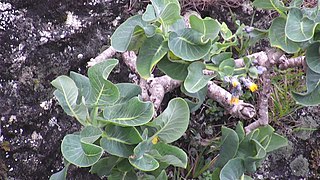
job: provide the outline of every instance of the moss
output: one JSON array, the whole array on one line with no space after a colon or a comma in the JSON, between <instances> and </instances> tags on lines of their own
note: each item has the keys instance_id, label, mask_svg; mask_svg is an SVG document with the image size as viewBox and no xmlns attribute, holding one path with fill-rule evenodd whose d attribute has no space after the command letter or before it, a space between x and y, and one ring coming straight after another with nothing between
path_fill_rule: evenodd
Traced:
<instances>
[{"instance_id":1,"label":"moss","mask_svg":"<svg viewBox=\"0 0 320 180\"><path fill-rule=\"evenodd\" d=\"M307 177L309 172L309 167L308 167L309 165L308 160L301 155L300 155L290 163L290 167L292 171L292 175L293 174L296 176Z\"/></svg>"}]
</instances>

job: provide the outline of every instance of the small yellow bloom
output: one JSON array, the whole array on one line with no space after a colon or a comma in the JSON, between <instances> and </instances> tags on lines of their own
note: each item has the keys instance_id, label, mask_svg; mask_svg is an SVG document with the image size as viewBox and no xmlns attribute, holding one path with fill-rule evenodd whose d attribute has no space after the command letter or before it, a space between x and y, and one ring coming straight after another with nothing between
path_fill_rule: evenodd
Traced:
<instances>
[{"instance_id":1,"label":"small yellow bloom","mask_svg":"<svg viewBox=\"0 0 320 180\"><path fill-rule=\"evenodd\" d=\"M153 144L157 144L159 141L160 140L158 136L157 136L153 138L152 141Z\"/></svg>"},{"instance_id":2,"label":"small yellow bloom","mask_svg":"<svg viewBox=\"0 0 320 180\"><path fill-rule=\"evenodd\" d=\"M258 89L258 88L257 84L253 83L252 82L249 86L250 91L253 92L257 91Z\"/></svg>"},{"instance_id":3,"label":"small yellow bloom","mask_svg":"<svg viewBox=\"0 0 320 180\"><path fill-rule=\"evenodd\" d=\"M230 101L231 102L229 103L234 105L239 103L239 98L235 96L232 96Z\"/></svg>"},{"instance_id":4,"label":"small yellow bloom","mask_svg":"<svg viewBox=\"0 0 320 180\"><path fill-rule=\"evenodd\" d=\"M233 87L237 87L239 84L239 82L237 81L233 81L232 84Z\"/></svg>"},{"instance_id":5,"label":"small yellow bloom","mask_svg":"<svg viewBox=\"0 0 320 180\"><path fill-rule=\"evenodd\" d=\"M236 77L232 77L231 79L231 83L233 87L236 87L240 84L237 78Z\"/></svg>"}]
</instances>

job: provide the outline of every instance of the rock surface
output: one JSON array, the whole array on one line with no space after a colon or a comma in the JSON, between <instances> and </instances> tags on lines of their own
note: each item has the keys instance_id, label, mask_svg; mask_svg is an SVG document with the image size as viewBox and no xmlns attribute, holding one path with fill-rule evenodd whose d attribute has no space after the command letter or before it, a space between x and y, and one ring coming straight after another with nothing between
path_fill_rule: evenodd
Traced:
<instances>
[{"instance_id":1,"label":"rock surface","mask_svg":"<svg viewBox=\"0 0 320 180\"><path fill-rule=\"evenodd\" d=\"M121 0L45 0L41 1L35 0L1 0L0 5L0 126L0 160L0 179L11 178L16 180L37 179L47 179L54 172L62 168L62 159L60 151L60 144L64 135L76 131L79 127L78 123L66 116L53 98L53 89L49 82L59 75L66 74L71 70L84 73L86 62L98 54L102 46L109 43L109 38L122 15L128 17L131 5L129 1Z\"/></svg>"}]
</instances>

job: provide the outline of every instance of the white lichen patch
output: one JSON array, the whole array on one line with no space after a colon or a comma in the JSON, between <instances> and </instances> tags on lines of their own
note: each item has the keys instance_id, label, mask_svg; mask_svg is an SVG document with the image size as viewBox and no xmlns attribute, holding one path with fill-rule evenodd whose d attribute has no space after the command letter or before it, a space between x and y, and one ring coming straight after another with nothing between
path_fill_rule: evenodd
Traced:
<instances>
[{"instance_id":1,"label":"white lichen patch","mask_svg":"<svg viewBox=\"0 0 320 180\"><path fill-rule=\"evenodd\" d=\"M4 3L0 2L0 11L6 11L12 9L12 5L9 3Z\"/></svg>"},{"instance_id":2,"label":"white lichen patch","mask_svg":"<svg viewBox=\"0 0 320 180\"><path fill-rule=\"evenodd\" d=\"M56 117L52 117L51 120L50 118L48 123L50 127L58 126L56 127L58 127L58 131L61 131L62 130L60 126L57 122L57 118Z\"/></svg>"},{"instance_id":3,"label":"white lichen patch","mask_svg":"<svg viewBox=\"0 0 320 180\"><path fill-rule=\"evenodd\" d=\"M44 101L40 103L40 107L41 107L45 110L49 110L51 108L52 104L52 99L46 101Z\"/></svg>"},{"instance_id":4,"label":"white lichen patch","mask_svg":"<svg viewBox=\"0 0 320 180\"><path fill-rule=\"evenodd\" d=\"M31 136L31 139L34 140L39 140L43 139L43 138L40 133L38 133L35 131L34 130Z\"/></svg>"},{"instance_id":5,"label":"white lichen patch","mask_svg":"<svg viewBox=\"0 0 320 180\"><path fill-rule=\"evenodd\" d=\"M15 115L11 115L9 118L9 119L8 123L11 124L17 120L17 117Z\"/></svg>"},{"instance_id":6,"label":"white lichen patch","mask_svg":"<svg viewBox=\"0 0 320 180\"><path fill-rule=\"evenodd\" d=\"M78 16L74 15L73 12L71 12L67 11L67 16L66 25L69 26L74 27L72 28L78 29L82 27L82 23L81 22L78 18Z\"/></svg>"}]
</instances>

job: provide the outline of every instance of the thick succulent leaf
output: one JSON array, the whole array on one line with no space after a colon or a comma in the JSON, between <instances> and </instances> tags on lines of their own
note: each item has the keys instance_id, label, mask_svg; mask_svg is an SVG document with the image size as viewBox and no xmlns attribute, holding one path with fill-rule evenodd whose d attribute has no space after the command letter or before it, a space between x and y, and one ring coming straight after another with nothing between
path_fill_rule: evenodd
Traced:
<instances>
[{"instance_id":1,"label":"thick succulent leaf","mask_svg":"<svg viewBox=\"0 0 320 180\"><path fill-rule=\"evenodd\" d=\"M147 154L144 154L142 157L138 158L129 158L129 162L136 168L143 171L153 171L159 167L159 165L158 161L151 156Z\"/></svg>"},{"instance_id":2,"label":"thick succulent leaf","mask_svg":"<svg viewBox=\"0 0 320 180\"><path fill-rule=\"evenodd\" d=\"M111 104L115 102L119 99L119 93L120 95L118 88L111 81L107 80L108 77L114 67L118 64L118 60L114 59L109 59L109 60L99 63L93 66L88 69L88 75L90 82L91 86L90 101L88 102L94 106L101 106Z\"/></svg>"},{"instance_id":3,"label":"thick succulent leaf","mask_svg":"<svg viewBox=\"0 0 320 180\"><path fill-rule=\"evenodd\" d=\"M200 108L204 101L205 101L208 89L208 87L206 86L195 93L190 93L183 87L185 86L180 86L180 89L183 93L192 98L192 100L190 99L185 98L185 100L188 104L190 111L190 112L194 112Z\"/></svg>"},{"instance_id":4,"label":"thick succulent leaf","mask_svg":"<svg viewBox=\"0 0 320 180\"><path fill-rule=\"evenodd\" d=\"M134 97L139 96L137 95L141 94L141 90L140 86L130 83L119 83L115 85L118 87L120 94L120 96L117 102L115 103L119 104L128 102L128 101Z\"/></svg>"},{"instance_id":5,"label":"thick succulent leaf","mask_svg":"<svg viewBox=\"0 0 320 180\"><path fill-rule=\"evenodd\" d=\"M180 8L179 1L175 0L151 0L155 13L157 17L161 23L165 23L162 25L166 26L170 25L177 21L179 18L180 20Z\"/></svg>"},{"instance_id":6,"label":"thick succulent leaf","mask_svg":"<svg viewBox=\"0 0 320 180\"><path fill-rule=\"evenodd\" d=\"M190 93L195 93L197 92L206 86L207 84L214 76L209 75L205 75L204 76L203 71L205 68L205 64L201 62L194 62L188 66L188 74L184 82L184 88Z\"/></svg>"},{"instance_id":7,"label":"thick succulent leaf","mask_svg":"<svg viewBox=\"0 0 320 180\"><path fill-rule=\"evenodd\" d=\"M316 88L318 83L319 83L320 79L320 73L317 73L311 70L310 67L307 67L306 78L307 92L311 92Z\"/></svg>"},{"instance_id":8,"label":"thick succulent leaf","mask_svg":"<svg viewBox=\"0 0 320 180\"><path fill-rule=\"evenodd\" d=\"M117 51L122 52L126 51L130 43L132 37L134 33L136 27L138 27L143 28L146 35L148 36L152 36L155 32L155 27L142 20L142 15L137 15L129 18L123 23L118 27L111 37L111 46L117 50Z\"/></svg>"},{"instance_id":9,"label":"thick succulent leaf","mask_svg":"<svg viewBox=\"0 0 320 180\"><path fill-rule=\"evenodd\" d=\"M155 10L153 6L154 5L148 4L146 10L142 16L142 20L147 22L151 22L156 20L157 18L155 12Z\"/></svg>"},{"instance_id":10,"label":"thick succulent leaf","mask_svg":"<svg viewBox=\"0 0 320 180\"><path fill-rule=\"evenodd\" d=\"M166 174L165 170L162 170L160 174L159 175L155 180L167 180L168 178L167 174Z\"/></svg>"},{"instance_id":11,"label":"thick succulent leaf","mask_svg":"<svg viewBox=\"0 0 320 180\"><path fill-rule=\"evenodd\" d=\"M243 160L240 158L236 158L227 162L227 164L221 169L220 176L220 180L235 180L240 179L242 175L243 175L245 171L244 164Z\"/></svg>"},{"instance_id":12,"label":"thick succulent leaf","mask_svg":"<svg viewBox=\"0 0 320 180\"><path fill-rule=\"evenodd\" d=\"M187 164L187 154L181 149L177 147L160 142L160 143L155 144L152 148L156 151L152 154L151 155L155 158L161 162L162 162L178 167L186 168Z\"/></svg>"},{"instance_id":13,"label":"thick succulent leaf","mask_svg":"<svg viewBox=\"0 0 320 180\"><path fill-rule=\"evenodd\" d=\"M213 64L218 65L223 61L227 59L233 58L232 57L232 53L230 52L222 52L224 53L220 53L211 57L210 59Z\"/></svg>"},{"instance_id":14,"label":"thick succulent leaf","mask_svg":"<svg viewBox=\"0 0 320 180\"><path fill-rule=\"evenodd\" d=\"M239 121L236 127L235 131L237 134L239 139L239 143L243 140L245 136L245 132L243 127L243 123L240 121Z\"/></svg>"},{"instance_id":15,"label":"thick succulent leaf","mask_svg":"<svg viewBox=\"0 0 320 180\"><path fill-rule=\"evenodd\" d=\"M79 135L70 134L65 136L62 142L61 146L61 150L64 158L69 162L77 166L82 167L88 167L93 165L94 164L99 160L103 153L103 149L101 147L94 144L90 144L88 143L86 147L86 153L84 150L82 144L80 135ZM89 152L92 154L85 154Z\"/></svg>"},{"instance_id":16,"label":"thick succulent leaf","mask_svg":"<svg viewBox=\"0 0 320 180\"><path fill-rule=\"evenodd\" d=\"M200 33L195 30L191 29L183 29L176 32L171 32L169 36L169 41L168 46L169 44L169 49L177 56L187 61L193 61L198 60L202 58L206 55L207 55L210 49L211 45L211 41L209 41L205 43L202 42L202 38L203 34Z\"/></svg>"},{"instance_id":17,"label":"thick succulent leaf","mask_svg":"<svg viewBox=\"0 0 320 180\"><path fill-rule=\"evenodd\" d=\"M127 51L133 51L138 52L141 47L144 43L144 42L147 38L147 34L146 36L144 29L138 26L134 29L133 36L132 34L131 38L128 48L127 46Z\"/></svg>"},{"instance_id":18,"label":"thick succulent leaf","mask_svg":"<svg viewBox=\"0 0 320 180\"><path fill-rule=\"evenodd\" d=\"M235 66L235 62L233 58L229 58L231 59L227 59L221 62L219 66L219 73L221 77L228 76L232 76L234 72Z\"/></svg>"},{"instance_id":19,"label":"thick succulent leaf","mask_svg":"<svg viewBox=\"0 0 320 180\"><path fill-rule=\"evenodd\" d=\"M259 164L266 156L266 150L257 140L253 139L252 141L255 145L255 154L254 156L250 156L245 158L244 161L245 168L247 172L254 172L256 171Z\"/></svg>"},{"instance_id":20,"label":"thick succulent leaf","mask_svg":"<svg viewBox=\"0 0 320 180\"><path fill-rule=\"evenodd\" d=\"M290 4L290 7L293 7L300 8L303 3L303 0L292 0Z\"/></svg>"},{"instance_id":21,"label":"thick succulent leaf","mask_svg":"<svg viewBox=\"0 0 320 180\"><path fill-rule=\"evenodd\" d=\"M271 26L269 30L269 36L270 42L272 47L276 47L279 48L288 53L295 53L299 51L300 47L298 43L294 42L287 38L285 31L286 19L279 17L275 19L274 19Z\"/></svg>"},{"instance_id":22,"label":"thick succulent leaf","mask_svg":"<svg viewBox=\"0 0 320 180\"><path fill-rule=\"evenodd\" d=\"M233 130L224 126L223 125L221 130L222 132L222 138L220 148L220 154L217 161L216 160L215 166L218 167L222 168L228 161L235 157L236 154L238 150L239 144L239 138L236 132Z\"/></svg>"},{"instance_id":23,"label":"thick succulent leaf","mask_svg":"<svg viewBox=\"0 0 320 180\"><path fill-rule=\"evenodd\" d=\"M69 167L70 163L67 163L64 168L60 171L51 175L49 180L66 180L68 167Z\"/></svg>"},{"instance_id":24,"label":"thick succulent leaf","mask_svg":"<svg viewBox=\"0 0 320 180\"><path fill-rule=\"evenodd\" d=\"M108 124L105 128L105 132L104 137L126 144L131 145L140 143L143 140L138 130L134 127L124 127L116 126L112 124Z\"/></svg>"},{"instance_id":25,"label":"thick succulent leaf","mask_svg":"<svg viewBox=\"0 0 320 180\"><path fill-rule=\"evenodd\" d=\"M288 144L288 140L284 137L278 134L274 133L273 133L271 137L270 144L269 142L267 149L266 147L266 152L270 152L280 148L283 147L287 146Z\"/></svg>"},{"instance_id":26,"label":"thick succulent leaf","mask_svg":"<svg viewBox=\"0 0 320 180\"><path fill-rule=\"evenodd\" d=\"M320 43L315 43L311 45L307 48L306 56L306 60L308 67L309 68L316 73L320 73Z\"/></svg>"},{"instance_id":27,"label":"thick succulent leaf","mask_svg":"<svg viewBox=\"0 0 320 180\"><path fill-rule=\"evenodd\" d=\"M86 102L88 101L90 94L91 88L89 78L85 76L75 72L71 71L70 74L70 78L74 81L76 85L79 90L79 96L83 96L85 98Z\"/></svg>"},{"instance_id":28,"label":"thick succulent leaf","mask_svg":"<svg viewBox=\"0 0 320 180\"><path fill-rule=\"evenodd\" d=\"M104 119L100 121L110 122L121 126L139 126L145 124L151 120L153 116L154 112L153 104L150 102L144 102L140 101L138 97L134 97L126 103L124 104L117 104L112 106L108 106L104 109L103 114Z\"/></svg>"},{"instance_id":29,"label":"thick succulent leaf","mask_svg":"<svg viewBox=\"0 0 320 180\"><path fill-rule=\"evenodd\" d=\"M168 106L163 113L158 116L153 122L155 127L156 127L157 131L153 136L152 138L157 137L163 142L168 143L170 143L178 139L183 135L187 128L189 123L189 109L187 104L183 99L179 98L174 98L169 102Z\"/></svg>"},{"instance_id":30,"label":"thick succulent leaf","mask_svg":"<svg viewBox=\"0 0 320 180\"><path fill-rule=\"evenodd\" d=\"M147 39L146 39L139 52L136 63L138 72L140 76L146 79L149 78L154 67L165 55L167 53L168 49L167 41L164 41L164 37L159 34L157 34L152 37Z\"/></svg>"},{"instance_id":31,"label":"thick succulent leaf","mask_svg":"<svg viewBox=\"0 0 320 180\"><path fill-rule=\"evenodd\" d=\"M163 72L170 77L174 79L183 81L187 76L188 72L188 69L189 63L183 63L170 61L167 56L165 56L161 59L162 60L158 62L157 67Z\"/></svg>"},{"instance_id":32,"label":"thick succulent leaf","mask_svg":"<svg viewBox=\"0 0 320 180\"><path fill-rule=\"evenodd\" d=\"M138 178L135 172L131 171L127 172L123 172L115 169L111 171L111 175L109 177L108 175L108 180L138 180Z\"/></svg>"},{"instance_id":33,"label":"thick succulent leaf","mask_svg":"<svg viewBox=\"0 0 320 180\"><path fill-rule=\"evenodd\" d=\"M305 106L315 106L319 104L320 104L320 84L319 86L320 80L317 85L313 91L305 93L300 93L292 92L292 93L293 98L297 101L297 103L302 105Z\"/></svg>"},{"instance_id":34,"label":"thick succulent leaf","mask_svg":"<svg viewBox=\"0 0 320 180\"><path fill-rule=\"evenodd\" d=\"M92 126L86 126L80 133L81 141L84 142L89 143L93 143L100 138L102 134L102 130L100 128Z\"/></svg>"},{"instance_id":35,"label":"thick succulent leaf","mask_svg":"<svg viewBox=\"0 0 320 180\"><path fill-rule=\"evenodd\" d=\"M100 140L100 144L103 149L110 154L114 155L115 156L127 158L132 155L133 155L134 146L123 143L117 139L110 138L106 137L102 137Z\"/></svg>"},{"instance_id":36,"label":"thick succulent leaf","mask_svg":"<svg viewBox=\"0 0 320 180\"><path fill-rule=\"evenodd\" d=\"M175 32L180 30L186 28L186 25L184 20L183 17L180 17L180 19L176 20L174 23L169 26L168 31L172 31Z\"/></svg>"},{"instance_id":37,"label":"thick succulent leaf","mask_svg":"<svg viewBox=\"0 0 320 180\"><path fill-rule=\"evenodd\" d=\"M180 10L181 12L180 6L179 4L172 2L174 3L170 3L166 4L166 5L164 9L161 13L159 17L164 24L165 25L171 25L179 19L180 19Z\"/></svg>"},{"instance_id":38,"label":"thick succulent leaf","mask_svg":"<svg viewBox=\"0 0 320 180\"><path fill-rule=\"evenodd\" d=\"M88 110L82 101L80 104L77 104L78 93L78 89L74 81L70 78L67 76L63 75L58 77L50 83L56 88L58 89L53 92L55 96L58 100L60 105L63 109L68 115L76 118L80 123L84 125L86 124L85 122L88 115Z\"/></svg>"},{"instance_id":39,"label":"thick succulent leaf","mask_svg":"<svg viewBox=\"0 0 320 180\"><path fill-rule=\"evenodd\" d=\"M108 176L112 173L111 172L116 165L121 161L121 158L114 156L110 156L101 159L91 167L90 172L94 174L97 174L100 178Z\"/></svg>"},{"instance_id":40,"label":"thick succulent leaf","mask_svg":"<svg viewBox=\"0 0 320 180\"><path fill-rule=\"evenodd\" d=\"M223 39L227 41L231 40L231 38L235 37L233 36L231 31L225 23L223 22L221 25L220 33Z\"/></svg>"},{"instance_id":41,"label":"thick succulent leaf","mask_svg":"<svg viewBox=\"0 0 320 180\"><path fill-rule=\"evenodd\" d=\"M219 34L220 30L220 23L216 20L213 19L209 17L207 17L204 19L202 19L198 17L195 15L191 15L189 18L191 28L203 34L203 36L202 40L205 42L209 39L213 40L217 38Z\"/></svg>"},{"instance_id":42,"label":"thick succulent leaf","mask_svg":"<svg viewBox=\"0 0 320 180\"><path fill-rule=\"evenodd\" d=\"M259 129L259 133L257 137L255 137L256 140L260 142L267 136L271 136L273 134L274 130L274 128L272 126L268 125L264 126L262 126L257 129Z\"/></svg>"},{"instance_id":43,"label":"thick succulent leaf","mask_svg":"<svg viewBox=\"0 0 320 180\"><path fill-rule=\"evenodd\" d=\"M253 6L257 7L255 8L260 8L270 10L275 10L279 12L279 13L283 15L287 10L287 9L283 3L282 1L278 0L256 0L253 2Z\"/></svg>"},{"instance_id":44,"label":"thick succulent leaf","mask_svg":"<svg viewBox=\"0 0 320 180\"><path fill-rule=\"evenodd\" d=\"M309 40L313 37L316 25L318 24L311 20L307 17L303 16L303 14L300 9L296 8L291 8L288 15L286 24L285 29L285 33L287 37L291 40L295 42L303 42Z\"/></svg>"}]
</instances>

